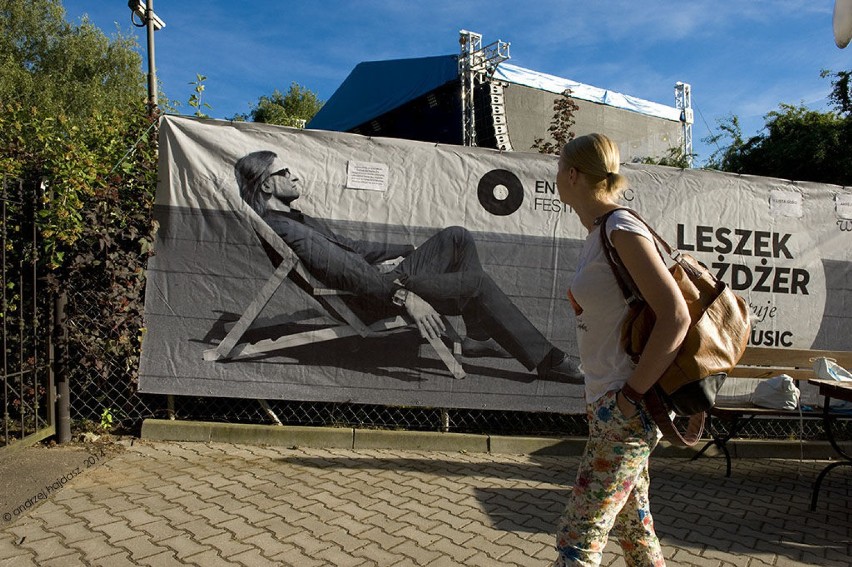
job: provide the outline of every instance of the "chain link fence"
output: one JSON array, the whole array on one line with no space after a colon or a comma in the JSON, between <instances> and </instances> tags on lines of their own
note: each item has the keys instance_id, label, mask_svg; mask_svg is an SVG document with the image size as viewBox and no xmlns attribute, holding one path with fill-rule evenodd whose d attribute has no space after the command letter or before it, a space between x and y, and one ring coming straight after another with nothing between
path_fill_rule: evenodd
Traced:
<instances>
[{"instance_id":1,"label":"chain link fence","mask_svg":"<svg viewBox=\"0 0 852 567\"><path fill-rule=\"evenodd\" d=\"M277 421L289 425L398 429L417 431L446 431L497 435L586 436L588 432L585 416L554 413L408 407L395 407L365 404L273 400L263 401L246 399L175 396L171 407L166 395L139 394L131 377L136 375L126 359L110 355L107 350L98 349L103 364L94 369L74 365L72 355L68 370L71 374L72 418L79 426L88 422L100 423L107 411L121 431L136 433L145 418L168 418L235 423L272 424ZM763 439L825 439L821 421L813 418L797 419L766 419L754 419L738 433L740 437ZM90 322L93 310L101 309L97 290L79 289L69 294L68 325L75 325L75 315L88 314L84 319ZM713 430L723 434L726 430L726 423L720 420L712 420ZM106 327L88 332L102 335L105 341L109 342L111 329ZM847 438L850 434L850 427L846 422L839 434ZM80 352L81 345L72 345L72 353L76 348L78 355L93 354Z\"/></svg>"},{"instance_id":2,"label":"chain link fence","mask_svg":"<svg viewBox=\"0 0 852 567\"><path fill-rule=\"evenodd\" d=\"M92 340L84 344L70 344L67 370L70 374L72 418L79 427L100 423L107 412L117 426L125 431L136 432L145 418L166 418L173 415L176 419L213 421L232 423L275 423L276 419L287 425L333 426L431 431L444 430L473 433L541 435L585 435L587 431L585 416L565 414L385 406L365 404L271 400L260 401L247 399L175 396L171 407L167 396L138 393L133 377L135 373L124 357L116 356ZM112 330L108 324L94 329L90 326L98 321L97 313L103 306L97 290L81 288L68 292L67 326L87 325L86 336L101 335L104 342L110 342ZM95 366L74 364L75 359L94 356L102 362Z\"/></svg>"}]
</instances>

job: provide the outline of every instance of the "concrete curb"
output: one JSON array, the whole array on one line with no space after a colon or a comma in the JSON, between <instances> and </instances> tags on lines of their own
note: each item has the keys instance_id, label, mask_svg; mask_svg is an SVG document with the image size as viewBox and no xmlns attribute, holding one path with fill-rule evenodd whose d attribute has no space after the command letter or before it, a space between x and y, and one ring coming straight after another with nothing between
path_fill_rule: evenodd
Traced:
<instances>
[{"instance_id":1,"label":"concrete curb","mask_svg":"<svg viewBox=\"0 0 852 567\"><path fill-rule=\"evenodd\" d=\"M475 452L488 452L488 437L484 435L453 433L427 432L396 430L374 430L354 429L354 438L353 449L388 449L450 452L454 451Z\"/></svg>"},{"instance_id":2,"label":"concrete curb","mask_svg":"<svg viewBox=\"0 0 852 567\"><path fill-rule=\"evenodd\" d=\"M160 441L183 441L214 442L259 445L282 446L305 446L319 448L353 448L353 430L348 428L331 428L292 426L278 426L171 420L145 419L142 426L141 438Z\"/></svg>"},{"instance_id":3,"label":"concrete curb","mask_svg":"<svg viewBox=\"0 0 852 567\"><path fill-rule=\"evenodd\" d=\"M145 419L142 426L141 438L154 441L180 441L213 442L274 446L352 449L389 449L404 450L564 456L576 456L582 454L586 438L567 438L481 435L473 434L347 428L242 424L154 419ZM733 458L744 458L829 459L836 456L828 442L814 441L807 442L770 440L732 440L727 446ZM654 452L654 457L691 458L702 446L702 442L692 448L675 447L663 441ZM710 447L704 455L713 456L721 454L716 447Z\"/></svg>"}]
</instances>

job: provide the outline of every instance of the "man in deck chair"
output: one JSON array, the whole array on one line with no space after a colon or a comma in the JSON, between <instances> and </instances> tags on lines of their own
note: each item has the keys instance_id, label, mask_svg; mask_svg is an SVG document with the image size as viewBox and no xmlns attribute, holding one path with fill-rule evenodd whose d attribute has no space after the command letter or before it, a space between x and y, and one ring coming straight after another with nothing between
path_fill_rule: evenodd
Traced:
<instances>
[{"instance_id":1,"label":"man in deck chair","mask_svg":"<svg viewBox=\"0 0 852 567\"><path fill-rule=\"evenodd\" d=\"M438 338L445 329L441 315L462 315L467 334L462 343L462 356L514 357L530 371L535 370L542 378L580 384L584 377L575 359L553 346L510 300L482 268L474 240L468 231L460 226L442 229L416 249L409 245L393 245L354 240L332 232L322 221L309 216L290 206L300 196L298 180L273 151L257 151L240 158L235 165L235 174L241 196L291 248L312 274L324 284L368 299L378 306L404 308L424 337ZM401 256L405 258L392 270L382 273L374 264Z\"/></svg>"}]
</instances>

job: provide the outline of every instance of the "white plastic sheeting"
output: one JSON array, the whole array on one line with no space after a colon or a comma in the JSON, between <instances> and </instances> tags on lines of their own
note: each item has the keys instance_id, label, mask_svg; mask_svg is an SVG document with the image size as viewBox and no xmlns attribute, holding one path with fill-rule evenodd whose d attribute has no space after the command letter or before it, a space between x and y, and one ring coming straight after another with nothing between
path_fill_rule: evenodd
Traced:
<instances>
[{"instance_id":1,"label":"white plastic sheeting","mask_svg":"<svg viewBox=\"0 0 852 567\"><path fill-rule=\"evenodd\" d=\"M147 274L144 342L141 355L139 391L163 394L583 413L583 387L540 379L514 359L463 358L467 378L455 381L414 332L383 338L348 338L278 350L259 357L229 362L206 361L202 353L220 343L234 322L254 301L274 270L243 210L234 176L234 163L249 152L272 149L301 182L302 194L295 204L307 214L326 220L335 233L372 242L419 245L442 228L459 224L472 233L484 270L549 342L570 353L576 352L575 320L566 293L588 231L556 196L556 157L539 154L511 152L279 127L265 124L167 117L161 119L159 177L155 213L160 226ZM852 329L852 188L630 163L621 167L630 184L623 203L642 213L670 243L699 259L747 300L753 315L752 345L849 350ZM260 341L311 328L323 314L311 298L294 286L283 285L260 312L250 339ZM355 178L369 177L368 190L356 188Z\"/></svg>"},{"instance_id":2,"label":"white plastic sheeting","mask_svg":"<svg viewBox=\"0 0 852 567\"><path fill-rule=\"evenodd\" d=\"M501 63L494 74L495 79L559 94L570 88L572 97L579 99L598 103L661 118L680 122L681 113L680 109L645 100L613 91L580 83L572 80L515 66L507 63Z\"/></svg>"}]
</instances>

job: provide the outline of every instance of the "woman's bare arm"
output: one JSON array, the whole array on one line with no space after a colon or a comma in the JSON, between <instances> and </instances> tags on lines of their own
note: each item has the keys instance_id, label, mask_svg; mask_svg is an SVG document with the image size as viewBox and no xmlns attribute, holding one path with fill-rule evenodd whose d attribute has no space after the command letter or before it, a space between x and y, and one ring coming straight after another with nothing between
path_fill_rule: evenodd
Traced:
<instances>
[{"instance_id":1,"label":"woman's bare arm","mask_svg":"<svg viewBox=\"0 0 852 567\"><path fill-rule=\"evenodd\" d=\"M611 235L612 244L645 300L656 315L656 320L638 364L628 382L630 386L638 392L643 393L650 389L675 358L689 326L690 320L686 303L675 281L658 253L654 244L643 236L626 231L616 230Z\"/></svg>"}]
</instances>

